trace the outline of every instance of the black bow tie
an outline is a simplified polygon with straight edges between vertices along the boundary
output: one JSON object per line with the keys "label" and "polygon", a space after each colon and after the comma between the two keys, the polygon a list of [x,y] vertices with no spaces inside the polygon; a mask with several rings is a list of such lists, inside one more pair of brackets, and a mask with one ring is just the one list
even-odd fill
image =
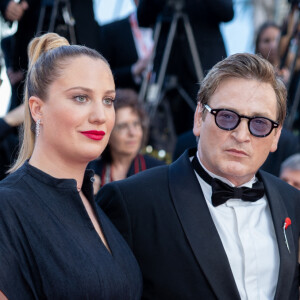
{"label": "black bow tie", "polygon": [[200,177],[209,184],[211,185],[212,189],[212,203],[215,207],[224,203],[229,199],[241,199],[245,201],[255,202],[260,199],[264,196],[264,186],[262,182],[258,181],[253,184],[252,188],[242,187],[232,187],[227,184],[216,178],[212,178],[203,168],[195,155],[192,161],[193,167]]}

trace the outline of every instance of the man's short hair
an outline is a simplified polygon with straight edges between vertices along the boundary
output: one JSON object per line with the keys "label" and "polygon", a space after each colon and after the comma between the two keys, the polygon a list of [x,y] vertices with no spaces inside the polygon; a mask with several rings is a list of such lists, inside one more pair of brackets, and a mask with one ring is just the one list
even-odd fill
{"label": "man's short hair", "polygon": [[285,169],[295,170],[296,171],[300,171],[300,153],[296,153],[296,154],[290,156],[286,159],[285,159],[281,165],[280,174],[282,174]]}
{"label": "man's short hair", "polygon": [[230,56],[216,64],[208,73],[203,80],[200,87],[197,97],[197,101],[202,104],[202,107],[209,102],[209,100],[223,80],[230,78],[252,79],[261,82],[270,84],[275,92],[277,101],[277,122],[281,125],[283,124],[286,114],[286,106],[287,92],[284,84],[276,74],[274,67],[265,59],[258,55],[246,53],[239,53]]}

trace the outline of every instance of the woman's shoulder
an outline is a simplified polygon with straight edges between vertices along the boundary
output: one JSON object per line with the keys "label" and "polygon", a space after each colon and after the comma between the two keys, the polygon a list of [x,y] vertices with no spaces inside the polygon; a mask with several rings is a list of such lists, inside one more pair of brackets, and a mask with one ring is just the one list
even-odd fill
{"label": "woman's shoulder", "polygon": [[19,199],[23,198],[24,193],[22,192],[24,183],[22,179],[25,175],[25,174],[22,170],[18,170],[9,175],[4,179],[0,181],[0,205],[2,205],[7,201],[12,201],[15,199]]}
{"label": "woman's shoulder", "polygon": [[[2,186],[1,184],[0,189],[0,220],[1,218],[0,224],[5,224],[9,226],[16,226],[11,224],[17,224],[14,222],[18,222],[19,216],[24,213],[24,209],[27,203],[26,198],[22,192],[18,189],[16,189],[12,186]],[[0,229],[0,236],[2,231],[2,233],[3,233],[2,229],[4,230],[4,228]]]}

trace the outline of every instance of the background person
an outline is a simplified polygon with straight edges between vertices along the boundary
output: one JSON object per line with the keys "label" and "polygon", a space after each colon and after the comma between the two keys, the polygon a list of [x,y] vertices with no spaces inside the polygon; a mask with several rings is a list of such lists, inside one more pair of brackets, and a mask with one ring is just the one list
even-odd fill
{"label": "background person", "polygon": [[0,181],[7,176],[7,172],[14,161],[15,156],[16,157],[19,145],[19,136],[17,132],[16,128],[22,124],[24,120],[24,105],[22,104],[16,108],[10,111],[2,118],[0,118]]}
{"label": "background person", "polygon": [[[31,39],[38,34],[44,33],[48,31],[51,17],[52,8],[55,1],[51,0],[46,1],[42,0],[32,0],[22,1],[17,5],[12,1],[3,1],[2,6],[0,2],[0,9],[6,20],[11,21],[6,16],[10,5],[17,7],[22,8],[22,13],[18,18],[18,26],[17,30],[12,36],[8,38],[5,45],[1,44],[5,57],[9,57],[5,61],[7,65],[8,75],[11,84],[12,92],[10,110],[16,107],[22,102],[23,96],[25,73],[28,65],[27,48]],[[93,0],[80,1],[82,0],[70,0],[71,13],[75,21],[74,29],[76,38],[76,43],[82,45],[98,50],[100,50],[100,27],[94,18],[93,4]],[[61,14],[61,9],[58,9],[58,13],[55,22],[56,25],[53,31],[60,30],[65,34],[66,28],[64,21],[60,20]],[[41,32],[38,32],[38,24],[40,19],[42,7],[47,7],[46,12]]]}
{"label": "background person", "polygon": [[280,173],[280,178],[296,188],[300,190],[300,152],[289,157],[282,163]]}
{"label": "background person", "polygon": [[[219,26],[221,22],[228,22],[233,19],[234,13],[232,0],[219,0],[215,1],[201,0],[170,1],[166,0],[140,0],[137,12],[138,21],[140,26],[145,27],[154,27],[159,20],[162,20],[162,26],[157,45],[156,54],[154,59],[150,82],[157,80],[166,46],[167,37],[170,30],[170,26],[172,18],[175,14],[175,9],[169,9],[168,2],[173,3],[175,7],[177,2],[184,2],[183,12],[186,12],[190,22],[199,58],[201,63],[203,74],[205,74],[219,61],[227,56],[223,38]],[[187,37],[182,20],[178,24],[168,63],[163,90],[167,92],[164,96],[164,100],[168,100],[170,107],[166,109],[172,115],[176,136],[192,128],[193,109],[188,105],[177,89],[178,86],[182,87],[192,101],[195,101],[199,82],[195,69],[195,62],[193,61]],[[163,132],[166,128],[161,128],[157,130]],[[164,119],[168,119],[166,115]],[[164,149],[168,149],[166,145]]]}
{"label": "background person", "polygon": [[113,130],[107,147],[99,158],[89,164],[89,168],[92,168],[95,172],[95,178],[94,191],[95,193],[105,184],[112,181],[124,179],[147,169],[164,164],[163,162],[148,155],[143,155],[139,153],[147,137],[148,119],[145,111],[142,106],[138,101],[138,95],[133,90],[127,89],[119,89],[117,91],[115,105],[116,117],[115,126]]}
{"label": "background person", "polygon": [[115,89],[112,73],[106,60],[96,51],[83,46],[70,46],[66,39],[52,33],[34,39],[29,46],[29,70],[26,78],[24,135],[22,147],[18,159],[11,170],[12,174],[0,182],[0,299],[33,299],[49,298],[56,299],[140,299],[141,287],[140,273],[136,262],[127,245],[100,209],[95,206],[93,195],[93,174],[85,170],[88,162],[99,156],[106,146],[114,124],[115,114],[113,105]]}
{"label": "background person", "polygon": [[0,3],[0,9],[4,18],[8,21],[12,21],[11,22],[15,21],[19,21],[22,17],[24,13],[28,8],[28,4],[27,2],[23,0],[24,1],[17,2],[13,0],[1,0]]}
{"label": "background person", "polygon": [[[183,12],[186,12],[189,18],[202,65],[204,73],[211,69],[213,65],[227,56],[222,36],[220,31],[219,24],[222,22],[229,22],[234,17],[233,4],[231,0],[220,0],[212,2],[204,0],[185,0]],[[168,13],[167,8],[168,0],[140,0],[138,5],[137,14],[140,26],[149,27],[153,27],[157,21],[160,14],[172,15],[172,11]],[[186,44],[179,43],[180,47],[181,59],[185,63],[187,59],[191,59],[191,54]],[[170,61],[178,63],[174,67],[181,67],[181,62],[172,59]],[[192,65],[188,64],[188,67],[193,67]],[[166,32],[162,32],[163,36]],[[194,68],[190,71],[194,72]],[[178,72],[183,71],[179,69]]]}
{"label": "background person", "polygon": [[[139,26],[136,14],[136,11],[129,15],[129,16],[106,25],[102,26],[101,31],[101,52],[107,59],[112,69],[117,88],[131,88],[137,91],[139,90],[143,79],[143,73],[145,70],[149,61],[152,52],[153,40],[152,35],[153,33],[151,28],[143,28]],[[135,5],[138,6],[139,1],[135,0]]]}
{"label": "background person", "polygon": [[288,81],[290,76],[290,72],[286,66],[280,69],[281,58],[279,52],[279,42],[281,33],[281,29],[276,23],[268,21],[262,24],[258,30],[255,43],[255,53],[260,54],[272,64],[275,68],[277,73],[282,79],[286,84]]}
{"label": "background person", "polygon": [[286,113],[286,90],[284,84],[277,77],[271,64],[259,56],[251,54],[236,54],[225,59],[212,68],[203,81],[198,94],[198,103],[194,118],[194,134],[199,138],[197,148],[186,152],[171,165],[154,168],[122,181],[114,182],[104,186],[100,191],[96,200],[118,228],[132,249],[142,270],[144,282],[143,298],[148,299],[216,299],[228,300],[247,299],[299,299],[299,284],[298,243],[300,228],[299,220],[300,210],[299,202],[300,192],[281,180],[263,171],[258,171],[270,152],[275,151]]}
{"label": "background person", "polygon": [[7,113],[4,117],[0,118],[0,141],[1,141],[10,133],[13,128],[18,126],[22,124],[24,120],[24,106],[22,103],[21,105]]}
{"label": "background person", "polygon": [[8,4],[0,6],[2,15],[6,18],[7,21],[13,21],[7,17],[7,11],[10,5],[14,7],[18,7],[23,9],[17,20],[18,20],[18,27],[16,32],[12,36],[5,38],[5,41],[1,42],[2,50],[4,54],[6,67],[7,67],[7,73],[11,86],[11,97],[9,109],[13,109],[21,104],[23,96],[25,73],[28,65],[27,47],[31,39],[35,36],[38,22],[41,4],[42,0],[34,0],[22,1],[16,5],[16,3],[12,0],[10,1],[3,1]]}
{"label": "background person", "polygon": [[[37,29],[41,11],[41,7],[53,5],[54,1],[47,1],[35,0],[21,1],[17,4],[14,0],[8,1],[0,1],[0,10],[6,21],[18,21],[17,31],[12,35],[1,40],[1,45],[4,56],[6,69],[11,88],[11,96],[8,111],[12,110],[19,106],[23,102],[23,98],[25,75],[28,65],[27,47],[30,41],[37,33]],[[71,8],[73,16],[76,21],[75,28],[75,33],[78,44],[85,45],[94,49],[99,50],[100,38],[100,28],[94,19],[93,5],[93,1],[70,0]],[[10,164],[15,160],[18,151],[19,137],[18,129],[16,126],[13,130],[9,130],[10,134],[6,136],[6,139],[0,142],[0,180],[5,177]],[[43,33],[49,29],[50,16],[50,11],[47,11],[44,21]],[[13,19],[9,16],[15,16]]]}
{"label": "background person", "polygon": [[[255,45],[255,53],[259,54],[270,62],[274,67],[277,74],[278,74],[285,84],[289,81],[290,73],[287,67],[280,68],[281,59],[279,53],[279,42],[281,34],[281,29],[276,23],[268,21],[262,24],[258,30]],[[283,128],[279,141],[277,151],[270,153],[267,159],[263,165],[262,169],[276,176],[279,176],[281,163],[288,157],[295,153],[299,152],[299,138],[293,134],[289,129]]]}

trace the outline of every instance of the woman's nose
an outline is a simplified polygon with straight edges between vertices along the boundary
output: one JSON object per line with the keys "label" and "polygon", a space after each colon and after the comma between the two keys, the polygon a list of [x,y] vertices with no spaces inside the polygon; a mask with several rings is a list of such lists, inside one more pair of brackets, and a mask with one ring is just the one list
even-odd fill
{"label": "woman's nose", "polygon": [[95,103],[97,104],[91,106],[90,117],[90,121],[94,123],[104,123],[106,121],[106,117],[105,110],[103,106],[104,105],[99,105],[99,103]]}

